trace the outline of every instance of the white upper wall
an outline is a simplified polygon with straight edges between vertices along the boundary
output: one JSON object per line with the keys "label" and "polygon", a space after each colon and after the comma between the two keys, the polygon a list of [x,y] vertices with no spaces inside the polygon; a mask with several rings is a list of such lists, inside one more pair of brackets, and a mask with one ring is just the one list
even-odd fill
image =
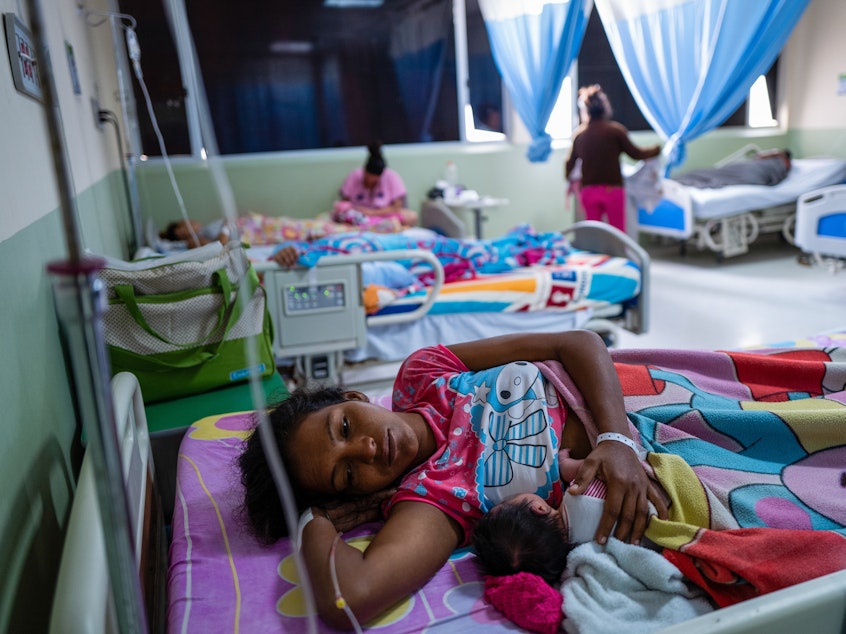
{"label": "white upper wall", "polygon": [[[98,96],[102,107],[113,111],[120,117],[120,106],[115,98],[117,81],[114,68],[110,29],[107,23],[97,27],[88,26],[78,5],[97,10],[108,9],[108,0],[62,1],[40,0],[60,108],[74,190],[80,193],[120,166],[114,128],[110,126],[96,127],[91,99]],[[44,104],[16,91],[7,54],[5,30],[2,37],[3,47],[0,63],[0,176],[5,201],[0,206],[0,243],[60,206]],[[0,0],[0,12],[14,14],[31,30],[28,3],[22,0]],[[66,45],[72,46],[82,94],[74,94]]]}
{"label": "white upper wall", "polygon": [[838,94],[838,85],[841,77],[846,76],[846,3],[842,0],[812,0],[786,46],[781,60],[785,63],[785,85],[787,97],[784,107],[788,114],[788,125],[789,129],[843,129],[845,135],[831,141],[842,146],[846,143],[846,94]]}

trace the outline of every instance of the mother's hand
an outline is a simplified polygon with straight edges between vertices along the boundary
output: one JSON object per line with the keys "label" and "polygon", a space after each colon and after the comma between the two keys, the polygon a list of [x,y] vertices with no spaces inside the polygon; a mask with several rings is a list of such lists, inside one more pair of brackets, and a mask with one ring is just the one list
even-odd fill
{"label": "mother's hand", "polygon": [[381,508],[382,503],[389,498],[397,491],[393,489],[387,489],[365,496],[333,501],[319,507],[339,532],[345,532],[362,524],[383,519]]}
{"label": "mother's hand", "polygon": [[582,494],[594,478],[604,481],[607,487],[605,506],[595,537],[597,543],[604,544],[615,525],[614,537],[622,541],[639,544],[649,520],[648,501],[652,501],[660,517],[667,518],[667,504],[658,486],[649,479],[636,454],[627,445],[613,441],[607,441],[598,444],[586,458],[575,479],[575,483],[567,490],[572,494]]}

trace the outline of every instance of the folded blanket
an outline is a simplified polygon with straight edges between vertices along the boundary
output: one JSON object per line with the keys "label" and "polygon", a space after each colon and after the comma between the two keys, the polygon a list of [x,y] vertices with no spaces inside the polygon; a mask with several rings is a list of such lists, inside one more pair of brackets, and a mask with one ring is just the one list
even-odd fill
{"label": "folded blanket", "polygon": [[632,634],[652,632],[712,611],[712,607],[705,594],[694,586],[686,583],[681,572],[659,553],[644,547],[632,545],[610,538],[604,547],[592,542],[579,546],[570,553],[562,590],[564,598],[564,630],[570,634],[617,634],[621,632]]}

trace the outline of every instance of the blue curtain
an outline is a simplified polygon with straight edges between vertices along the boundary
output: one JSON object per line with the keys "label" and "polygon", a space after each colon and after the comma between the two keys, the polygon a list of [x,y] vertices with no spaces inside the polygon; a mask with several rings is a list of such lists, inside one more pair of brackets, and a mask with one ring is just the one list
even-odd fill
{"label": "blue curtain", "polygon": [[403,105],[409,123],[417,141],[427,142],[432,140],[430,128],[439,97],[439,91],[447,49],[447,36],[450,32],[451,19],[450,3],[436,3],[411,15],[392,30],[390,52],[398,80]]}
{"label": "blue curtain", "polygon": [[617,62],[638,106],[653,129],[665,139],[664,155],[666,173],[682,164],[686,157],[685,144],[721,124],[742,104],[756,79],[771,67],[810,0],[598,0],[594,0]]}
{"label": "blue curtain", "polygon": [[594,0],[478,0],[489,37],[493,57],[516,111],[533,137],[527,156],[531,162],[547,161],[551,151],[551,139],[545,129],[564,80],[579,50]]}

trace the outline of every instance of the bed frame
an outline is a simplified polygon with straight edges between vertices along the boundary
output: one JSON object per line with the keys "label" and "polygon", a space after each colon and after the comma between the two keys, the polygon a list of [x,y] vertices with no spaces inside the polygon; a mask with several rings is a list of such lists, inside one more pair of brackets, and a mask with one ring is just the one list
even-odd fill
{"label": "bed frame", "polygon": [[[669,178],[661,180],[662,199],[651,212],[638,207],[634,200],[629,200],[635,211],[632,215],[637,218],[638,232],[680,240],[682,253],[686,250],[687,242],[693,240],[699,250],[707,249],[717,254],[719,260],[747,253],[751,244],[764,234],[779,234],[786,243],[794,244],[794,228],[796,221],[797,200],[793,198],[777,204],[765,204],[758,208],[750,208],[746,202],[742,203],[737,212],[706,218],[698,218],[695,213],[691,188]],[[714,164],[718,167],[749,158],[761,150],[757,145],[750,144]],[[752,186],[737,186],[747,197]]]}
{"label": "bed frame", "polygon": [[[347,361],[355,363],[373,359],[367,352],[368,334],[386,339],[383,347],[402,350],[438,343],[453,343],[454,315],[427,315],[443,284],[444,274],[441,264],[431,252],[418,250],[323,256],[315,267],[284,269],[272,262],[256,263],[256,269],[262,273],[275,334],[273,348],[279,365],[295,365],[294,373],[300,383],[355,383],[359,388],[364,386],[349,371],[342,380]],[[621,327],[636,334],[647,332],[649,327],[650,257],[632,238],[608,224],[594,221],[582,221],[562,231],[576,249],[628,259],[641,269],[640,295],[621,304],[599,305],[586,310],[530,313],[480,313],[477,338],[524,330],[556,331],[584,327],[598,332],[609,345],[614,345]],[[435,270],[435,282],[425,303],[412,312],[367,316],[362,303],[360,264],[367,260],[424,259]],[[301,311],[292,307],[291,289],[312,294],[310,307]],[[425,328],[424,341],[409,341],[407,326],[418,319]],[[385,375],[378,374],[377,382],[385,384],[400,359],[387,359],[378,354],[378,361],[385,362]],[[322,300],[326,293],[334,295],[333,302]]]}
{"label": "bed frame", "polygon": [[718,259],[730,258],[747,253],[751,244],[764,234],[779,234],[789,244],[794,244],[793,231],[796,205],[792,203],[742,212],[738,214],[716,218],[698,219],[693,216],[689,187],[666,178],[663,182],[663,199],[653,211],[637,210],[638,228],[640,232],[680,239],[683,252],[689,239],[693,239],[698,250],[709,250],[717,254]]}
{"label": "bed frame", "polygon": [[846,265],[846,185],[836,185],[809,192],[800,197],[797,206],[796,217],[795,242],[806,254],[810,255],[814,263],[826,267],[833,273]]}
{"label": "bed frame", "polygon": [[[122,460],[124,484],[128,500],[131,535],[125,535],[135,559],[147,622],[139,625],[136,631],[164,632],[167,603],[166,591],[167,547],[164,519],[155,479],[149,435],[141,390],[136,378],[132,373],[122,372],[113,377],[111,385],[115,413],[116,435]],[[50,621],[50,632],[57,634],[71,632],[101,633],[121,631],[113,594],[99,503],[94,463],[90,452],[85,452],[66,534]],[[132,598],[121,597],[122,602]]]}
{"label": "bed frame", "polygon": [[[100,633],[120,631],[115,622],[108,570],[92,466],[86,457],[75,495],[51,616],[51,632],[83,632]],[[841,634],[846,626],[846,571],[841,571],[732,606],[662,630],[660,634],[792,634],[798,630],[819,634]],[[148,606],[148,620],[127,631],[164,632],[166,628],[155,612],[164,613],[165,579],[156,573],[165,570],[160,525],[157,519],[155,487],[140,391],[132,375],[123,374],[115,377],[113,384],[128,494],[138,512],[131,539],[138,548],[137,553],[151,553],[146,566],[144,554],[139,557],[137,570],[143,585]],[[451,632],[455,624],[448,618],[443,625]],[[490,623],[491,632],[498,628]]]}

